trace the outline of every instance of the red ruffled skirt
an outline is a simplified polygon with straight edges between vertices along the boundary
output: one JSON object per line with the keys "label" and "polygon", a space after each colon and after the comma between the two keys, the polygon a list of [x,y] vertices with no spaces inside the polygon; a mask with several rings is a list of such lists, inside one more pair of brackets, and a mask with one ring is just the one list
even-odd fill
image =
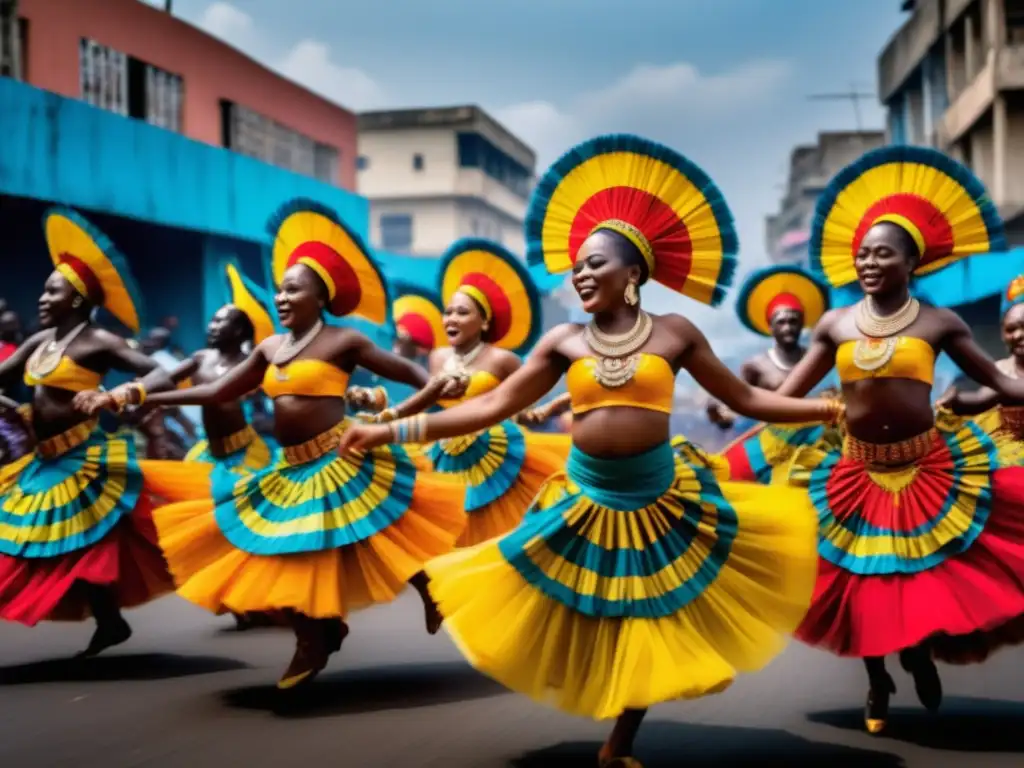
{"label": "red ruffled skirt", "polygon": [[[0,470],[0,618],[32,626],[43,620],[76,621],[88,618],[92,613],[85,592],[75,588],[77,581],[111,588],[121,608],[131,608],[173,591],[175,586],[159,546],[152,515],[157,500],[181,500],[209,495],[209,468],[201,464],[136,460],[133,438],[77,428],[40,446],[47,454],[33,453]],[[64,450],[52,451],[54,443]]]}
{"label": "red ruffled skirt", "polygon": [[805,484],[819,515],[819,572],[812,606],[795,635],[802,641],[846,657],[880,657],[928,642],[936,658],[957,664],[981,661],[997,648],[1024,641],[1024,467],[1000,467],[996,440],[968,421],[953,430],[935,430],[928,454],[911,465],[881,471],[844,456],[837,441],[799,450],[790,471],[791,482]]}

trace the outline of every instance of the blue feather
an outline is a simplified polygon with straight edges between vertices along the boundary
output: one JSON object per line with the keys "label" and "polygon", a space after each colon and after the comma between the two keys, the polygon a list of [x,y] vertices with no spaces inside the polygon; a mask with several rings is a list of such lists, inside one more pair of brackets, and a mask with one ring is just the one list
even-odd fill
{"label": "blue feather", "polygon": [[736,300],[736,309],[737,315],[743,325],[749,330],[759,335],[765,335],[754,323],[750,315],[748,304],[755,289],[771,276],[786,273],[797,275],[805,279],[819,290],[821,294],[824,308],[828,309],[830,305],[830,291],[828,286],[814,274],[795,266],[789,265],[773,265],[755,271],[748,276],[741,287]]}
{"label": "blue feather", "polygon": [[713,213],[720,233],[724,257],[722,267],[711,301],[713,307],[721,303],[731,282],[735,267],[734,260],[739,250],[739,240],[732,214],[720,189],[700,167],[674,150],[656,142],[631,134],[609,134],[590,139],[570,149],[557,160],[539,180],[531,197],[524,226],[526,241],[526,262],[532,267],[544,267],[543,230],[545,217],[552,198],[561,182],[579,166],[597,156],[615,153],[630,153],[648,156],[669,165],[687,178],[704,195]]}
{"label": "blue feather", "polygon": [[978,206],[986,227],[989,243],[989,252],[1002,251],[1007,249],[1004,227],[997,209],[980,179],[965,165],[932,148],[903,145],[891,145],[871,150],[836,174],[818,198],[812,223],[809,241],[809,253],[811,268],[824,277],[821,255],[825,224],[841,193],[852,183],[864,173],[879,166],[898,163],[911,163],[933,167],[958,182]]}
{"label": "blue feather", "polygon": [[74,210],[61,206],[56,206],[48,209],[44,212],[43,218],[44,226],[48,217],[52,215],[58,215],[66,218],[85,231],[115,268],[134,306],[140,329],[145,327],[145,305],[143,295],[131,271],[128,260],[113,243],[108,236]]}
{"label": "blue feather", "polygon": [[464,252],[477,250],[489,253],[509,264],[517,274],[525,287],[531,311],[532,324],[525,341],[516,349],[512,351],[521,356],[527,354],[539,338],[543,330],[543,316],[539,290],[528,269],[507,249],[498,243],[483,238],[469,237],[459,239],[450,245],[441,258],[438,276],[437,293],[441,295],[446,272],[454,259]]}
{"label": "blue feather", "polygon": [[[269,217],[266,229],[271,238],[276,239],[278,231],[288,217],[296,213],[303,212],[318,214],[323,216],[343,230],[364,255],[379,279],[385,293],[385,319],[382,327],[389,327],[393,325],[393,291],[372,251],[361,236],[347,225],[333,209],[309,198],[295,198],[283,204]],[[272,259],[272,253],[266,255]]]}

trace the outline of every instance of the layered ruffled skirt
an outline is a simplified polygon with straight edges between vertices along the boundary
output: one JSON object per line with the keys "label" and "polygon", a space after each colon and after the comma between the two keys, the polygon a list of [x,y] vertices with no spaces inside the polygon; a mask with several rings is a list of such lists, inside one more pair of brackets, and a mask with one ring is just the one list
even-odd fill
{"label": "layered ruffled skirt", "polygon": [[289,609],[313,618],[343,617],[355,609],[393,599],[428,560],[451,550],[466,524],[462,485],[443,476],[419,471],[401,446],[385,446],[353,460],[336,455],[341,429],[336,428],[302,445],[284,447],[274,466],[244,477],[221,469],[214,470],[213,498],[161,507],[154,514],[159,540],[181,596],[215,613],[270,612]]}
{"label": "layered ruffled skirt", "polygon": [[796,427],[762,424],[752,427],[725,447],[720,455],[728,467],[728,478],[735,481],[767,483],[784,481],[788,471],[787,465],[801,448],[821,443],[825,438],[828,430],[822,425]]}
{"label": "layered ruffled skirt", "polygon": [[643,454],[616,460],[596,459],[573,449],[566,470],[547,480],[520,526],[505,536],[440,558],[427,565],[430,587],[452,637],[470,664],[509,687],[572,713],[603,719],[669,699],[697,697],[725,689],[737,673],[758,670],[778,654],[806,611],[814,585],[816,528],[813,509],[804,495],[794,489],[718,482],[709,468],[684,462],[667,443]]}
{"label": "layered ruffled skirt", "polygon": [[151,514],[156,503],[170,499],[199,498],[209,493],[209,476],[201,467],[178,462],[138,461],[131,437],[106,435],[96,428],[96,422],[88,422],[40,443],[33,452],[0,470],[0,618],[33,626],[41,620],[83,620],[91,613],[85,594],[75,589],[76,582],[111,587],[121,608],[138,606],[173,590],[173,583],[157,542]]}
{"label": "layered ruffled skirt", "polygon": [[[430,459],[435,471],[451,476],[466,487],[465,508],[469,522],[456,544],[461,547],[470,546],[506,533],[518,525],[543,483],[552,475],[564,468],[569,440],[553,441],[527,431],[510,421],[506,421],[481,433],[439,441],[430,448]],[[563,441],[566,447],[562,456],[556,451]]]}
{"label": "layered ruffled skirt", "polygon": [[[846,437],[800,450],[789,468],[790,481],[806,487],[819,516],[819,574],[812,606],[796,635],[802,641],[846,657],[882,656],[927,643],[936,657],[955,664],[981,660],[995,649],[1024,639],[1024,468],[1001,465],[1001,439],[971,420],[961,421],[893,446],[871,446]],[[891,467],[901,451],[918,457]],[[885,462],[864,456],[868,454],[887,455]]]}
{"label": "layered ruffled skirt", "polygon": [[230,471],[240,474],[246,474],[264,469],[272,463],[274,452],[264,439],[260,437],[252,426],[247,427],[225,438],[213,440],[205,439],[198,441],[186,455],[185,460],[220,466]]}

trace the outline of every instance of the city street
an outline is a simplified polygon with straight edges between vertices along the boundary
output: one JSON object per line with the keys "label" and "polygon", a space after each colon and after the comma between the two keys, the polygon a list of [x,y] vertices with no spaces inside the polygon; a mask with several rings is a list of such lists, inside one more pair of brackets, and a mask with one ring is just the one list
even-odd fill
{"label": "city street", "polygon": [[[31,630],[11,625],[0,625],[0,765],[28,768],[38,766],[262,766],[337,765],[358,767],[479,766],[590,768],[607,726],[567,717],[506,691],[467,668],[443,632],[432,639],[423,632],[418,599],[407,594],[394,604],[356,615],[348,644],[300,704],[281,699],[272,685],[291,655],[291,638],[279,629],[234,633],[230,617],[214,618],[173,597],[129,615],[137,632],[128,645],[84,664],[65,660],[86,644],[91,627],[50,625]],[[939,766],[943,765],[1004,766],[1019,764],[1024,747],[1024,651],[1009,651],[983,667],[943,670],[948,695],[942,714],[930,719],[915,703],[911,681],[893,668],[899,690],[888,737],[870,738],[860,728],[864,675],[858,662],[843,662],[795,645],[764,673],[741,680],[723,695],[695,702],[662,705],[651,713],[637,747],[646,768],[718,766]]]}

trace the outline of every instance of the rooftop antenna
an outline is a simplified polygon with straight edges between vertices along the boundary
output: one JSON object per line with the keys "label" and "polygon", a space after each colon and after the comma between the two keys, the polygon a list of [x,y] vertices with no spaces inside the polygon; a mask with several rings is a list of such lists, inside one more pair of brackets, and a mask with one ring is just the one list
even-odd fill
{"label": "rooftop antenna", "polygon": [[861,100],[873,99],[877,98],[876,94],[860,91],[857,89],[856,85],[851,85],[850,91],[844,92],[814,94],[807,96],[808,100],[817,101],[825,101],[846,100],[851,102],[853,107],[855,119],[856,128],[858,132],[863,131],[860,106]]}

